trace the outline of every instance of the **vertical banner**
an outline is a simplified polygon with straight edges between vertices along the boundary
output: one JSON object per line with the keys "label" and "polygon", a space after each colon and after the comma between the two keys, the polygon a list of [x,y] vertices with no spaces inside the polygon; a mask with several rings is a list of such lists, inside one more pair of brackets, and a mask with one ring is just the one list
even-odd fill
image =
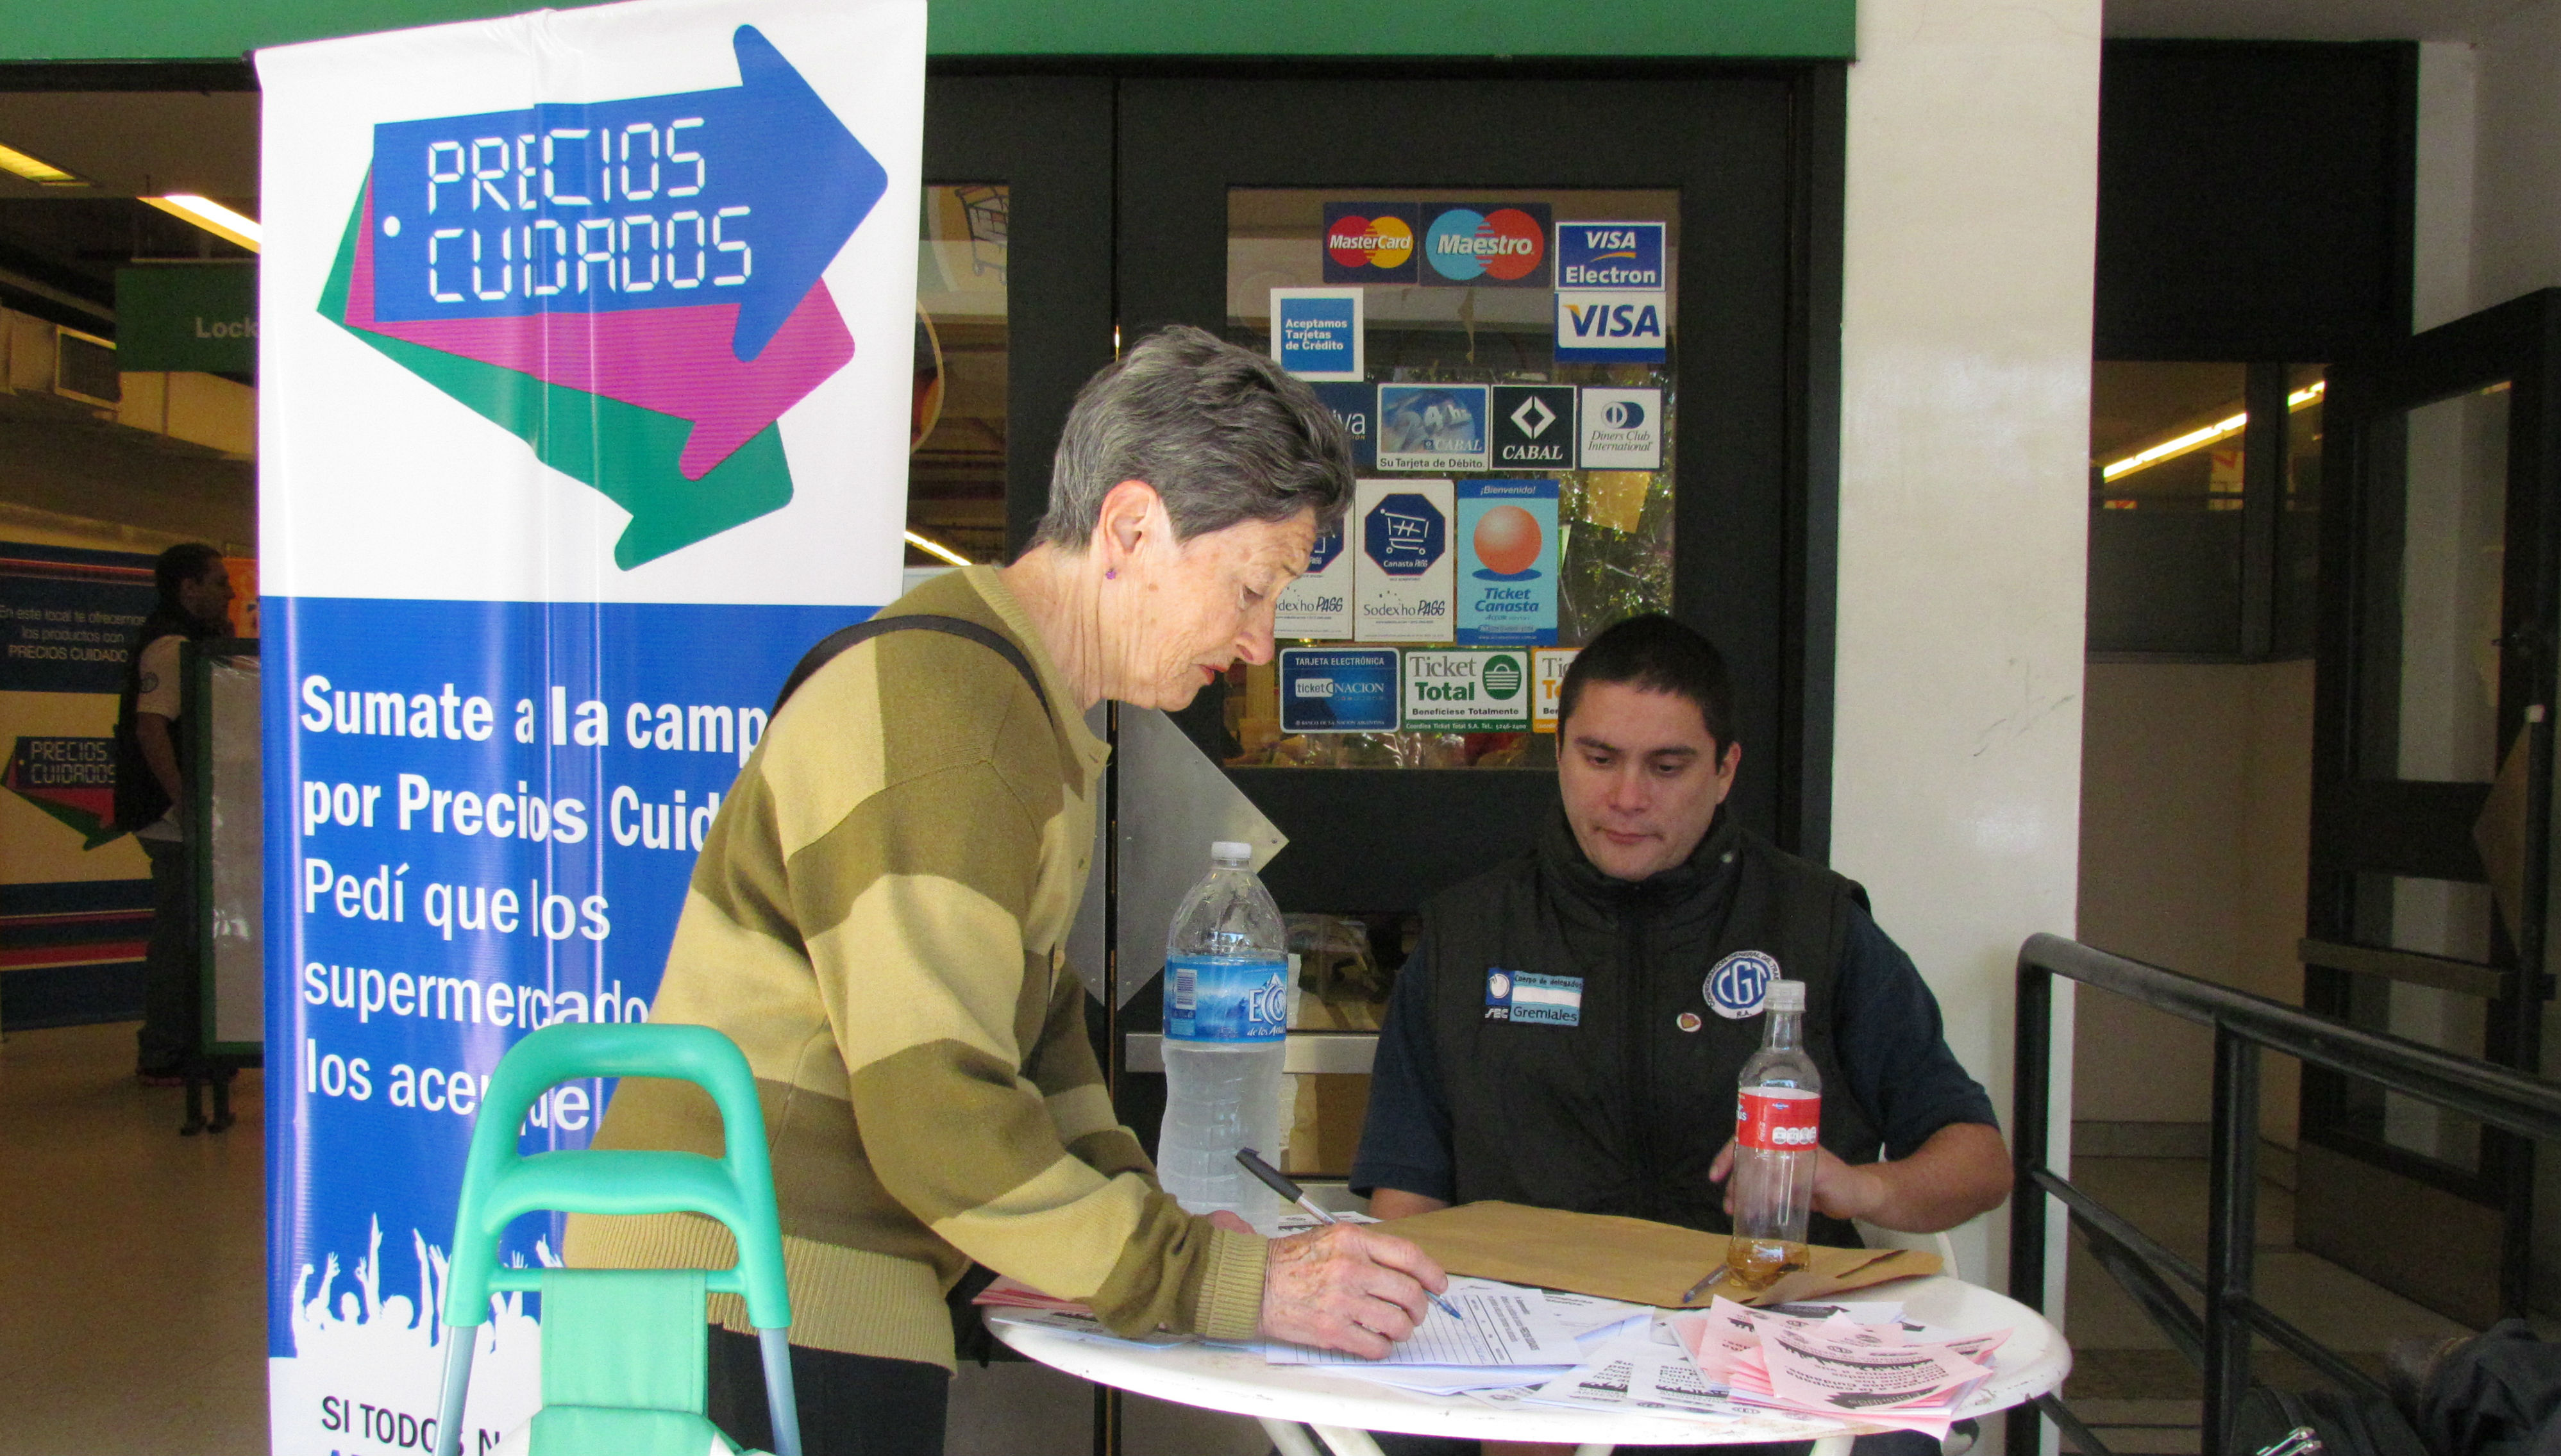
{"label": "vertical banner", "polygon": [[[910,406],[925,20],[924,0],[640,0],[282,48],[257,56],[264,96],[260,333],[272,1450],[293,1455],[429,1449],[445,1334],[437,1314],[463,1157],[487,1075],[515,1038],[550,1022],[645,1019],[697,850],[792,664],[808,645],[898,594]],[[487,1451],[539,1402],[537,1310],[516,1301],[483,1327],[462,1451]],[[558,1087],[519,1130],[528,1151],[585,1145],[612,1089],[594,1080]],[[556,1261],[559,1220],[534,1214],[508,1232],[508,1258]]]}

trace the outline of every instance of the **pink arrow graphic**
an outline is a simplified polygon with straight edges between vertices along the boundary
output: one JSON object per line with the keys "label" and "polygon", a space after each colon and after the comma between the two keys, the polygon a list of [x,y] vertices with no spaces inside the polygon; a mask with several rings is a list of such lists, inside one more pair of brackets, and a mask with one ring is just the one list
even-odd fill
{"label": "pink arrow graphic", "polygon": [[708,302],[677,307],[606,312],[554,312],[485,319],[377,321],[374,303],[374,212],[370,182],[349,291],[347,325],[532,376],[548,384],[592,393],[694,423],[677,465],[684,479],[699,480],[852,359],[856,348],[823,280],[814,283],[757,359],[741,363],[733,352],[740,305]]}

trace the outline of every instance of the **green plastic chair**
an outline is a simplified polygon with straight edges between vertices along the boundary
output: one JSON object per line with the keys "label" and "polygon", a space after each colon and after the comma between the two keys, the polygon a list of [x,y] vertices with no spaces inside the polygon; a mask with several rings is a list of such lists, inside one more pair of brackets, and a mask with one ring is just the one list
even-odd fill
{"label": "green plastic chair", "polygon": [[[703,1456],[717,1435],[706,1415],[707,1292],[740,1293],[759,1335],[777,1456],[801,1456],[787,1339],[790,1313],[767,1143],[753,1073],[738,1047],[720,1032],[700,1026],[563,1023],[528,1034],[501,1058],[480,1104],[461,1188],[443,1315],[448,1346],[435,1447],[437,1456],[457,1456],[477,1329],[489,1317],[493,1291],[531,1291],[543,1297],[543,1406],[534,1419],[535,1456]],[[681,1152],[585,1150],[519,1156],[519,1130],[538,1097],[566,1079],[635,1076],[687,1079],[709,1091],[722,1113],[726,1154],[720,1160]],[[611,1270],[500,1267],[497,1240],[511,1220],[538,1210],[621,1215],[691,1211],[721,1220],[737,1238],[738,1264],[725,1270]]]}

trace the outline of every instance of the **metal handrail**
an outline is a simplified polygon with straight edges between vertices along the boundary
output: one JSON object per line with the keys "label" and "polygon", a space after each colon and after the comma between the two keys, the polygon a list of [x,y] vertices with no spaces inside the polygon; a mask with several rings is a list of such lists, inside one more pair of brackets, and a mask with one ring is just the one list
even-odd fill
{"label": "metal handrail", "polygon": [[[2011,1210],[2010,1291],[2020,1302],[2042,1310],[2047,1260],[2047,1198],[2063,1203],[2073,1219],[2110,1247],[2108,1266],[2183,1350],[2198,1346],[2196,1329],[2159,1302],[2174,1299],[2163,1273],[2204,1296],[2200,1363],[2206,1375],[2201,1447],[2204,1456],[2242,1456],[2231,1448],[2232,1420],[2249,1385],[2251,1336],[2262,1333],[2342,1384],[2380,1392],[2380,1385],[2318,1341],[2264,1307],[2252,1296],[2261,1052],[2272,1051],[2369,1081],[2534,1140],[2561,1143],[2561,1084],[2365,1029],[2044,933],[2025,940],[2018,956],[2012,1136],[2017,1190]],[[2052,980],[2057,974],[2213,1029],[2215,1040],[2207,1259],[2201,1271],[2174,1256],[2044,1164],[2051,1129]],[[2056,1396],[2013,1408],[2008,1418],[2008,1450],[2035,1450],[2041,1419],[2052,1419],[2087,1456],[2108,1456],[2106,1449]]]}

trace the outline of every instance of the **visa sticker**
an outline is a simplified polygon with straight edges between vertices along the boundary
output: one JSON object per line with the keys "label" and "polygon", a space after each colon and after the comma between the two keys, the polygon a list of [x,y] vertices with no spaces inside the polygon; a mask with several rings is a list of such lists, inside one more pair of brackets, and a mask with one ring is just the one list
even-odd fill
{"label": "visa sticker", "polygon": [[1579,1026],[1583,981],[1581,977],[1565,977],[1493,967],[1487,971],[1485,1020],[1568,1027]]}
{"label": "visa sticker", "polygon": [[1702,988],[1705,999],[1720,1016],[1730,1020],[1744,1020],[1762,1012],[1769,982],[1782,976],[1775,958],[1760,950],[1741,950],[1720,959],[1707,975]]}

